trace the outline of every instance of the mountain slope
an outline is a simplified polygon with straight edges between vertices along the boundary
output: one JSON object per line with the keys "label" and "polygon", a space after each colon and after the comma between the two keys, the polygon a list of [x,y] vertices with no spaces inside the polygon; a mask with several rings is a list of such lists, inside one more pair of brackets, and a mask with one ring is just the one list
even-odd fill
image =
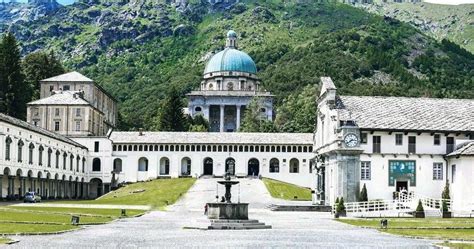
{"label": "mountain slope", "polygon": [[391,17],[408,23],[435,38],[439,40],[446,38],[462,46],[471,52],[474,52],[474,4],[452,5],[445,5],[425,3],[378,3],[374,4],[357,5],[370,12]]}
{"label": "mountain slope", "polygon": [[206,3],[192,3],[177,12],[176,5],[134,1],[122,4],[98,4],[91,6],[80,3],[62,8],[48,18],[10,26],[23,44],[23,52],[27,53],[39,49],[54,49],[66,62],[69,68],[81,71],[96,80],[120,101],[121,128],[128,129],[141,127],[150,128],[159,105],[170,85],[174,83],[183,94],[198,87],[206,59],[214,52],[223,48],[226,30],[233,29],[239,33],[239,48],[249,53],[256,61],[264,87],[277,95],[276,105],[281,105],[288,94],[298,94],[305,86],[318,84],[320,76],[331,76],[342,93],[362,95],[391,95],[474,98],[474,60],[473,55],[449,42],[440,43],[408,25],[393,19],[376,16],[344,4],[320,4],[302,1],[261,0],[240,3],[225,11],[217,11]]}

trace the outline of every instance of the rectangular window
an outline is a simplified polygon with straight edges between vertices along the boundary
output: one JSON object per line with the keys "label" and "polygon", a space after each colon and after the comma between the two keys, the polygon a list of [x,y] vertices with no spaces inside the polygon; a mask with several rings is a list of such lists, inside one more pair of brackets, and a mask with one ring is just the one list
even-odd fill
{"label": "rectangular window", "polygon": [[434,145],[440,145],[441,143],[440,138],[440,134],[434,134]]}
{"label": "rectangular window", "polygon": [[76,108],[76,117],[80,117],[81,115],[81,108]]}
{"label": "rectangular window", "polygon": [[455,182],[456,174],[456,165],[452,165],[451,170],[452,170],[451,174],[452,178],[451,176],[451,182],[453,183]]}
{"label": "rectangular window", "polygon": [[454,150],[454,137],[447,137],[446,152],[447,154],[453,152]]}
{"label": "rectangular window", "polygon": [[64,91],[69,91],[70,89],[70,85],[64,85],[63,88]]}
{"label": "rectangular window", "polygon": [[371,178],[371,162],[367,161],[362,161],[361,164],[361,180],[370,180]]}
{"label": "rectangular window", "polygon": [[51,93],[54,89],[54,85],[50,85],[49,88],[49,89]]}
{"label": "rectangular window", "polygon": [[38,126],[38,121],[35,120],[34,122],[34,126]]}
{"label": "rectangular window", "polygon": [[408,139],[408,153],[415,154],[416,152],[416,137],[414,136],[409,136]]}
{"label": "rectangular window", "polygon": [[55,108],[55,116],[59,116],[60,115],[60,111],[59,108]]}
{"label": "rectangular window", "polygon": [[367,137],[367,133],[361,133],[361,144],[367,144],[367,139],[368,141]]}
{"label": "rectangular window", "polygon": [[94,146],[94,152],[99,152],[99,141],[95,141]]}
{"label": "rectangular window", "polygon": [[443,163],[433,163],[433,180],[443,180]]}
{"label": "rectangular window", "polygon": [[403,134],[395,134],[395,144],[399,146],[399,145],[403,145]]}
{"label": "rectangular window", "polygon": [[373,136],[373,153],[381,153],[381,136]]}
{"label": "rectangular window", "polygon": [[81,131],[81,122],[80,121],[76,121],[75,124],[75,129],[77,132]]}
{"label": "rectangular window", "polygon": [[55,121],[55,131],[59,131],[60,123],[59,121]]}

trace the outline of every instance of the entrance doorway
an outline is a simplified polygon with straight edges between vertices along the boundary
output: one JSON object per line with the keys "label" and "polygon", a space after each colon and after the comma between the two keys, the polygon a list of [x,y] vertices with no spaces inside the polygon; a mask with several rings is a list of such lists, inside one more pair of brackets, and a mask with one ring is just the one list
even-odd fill
{"label": "entrance doorway", "polygon": [[401,192],[403,190],[407,192],[408,194],[408,181],[398,181],[397,179],[396,184],[396,192]]}
{"label": "entrance doorway", "polygon": [[204,166],[203,175],[213,175],[213,159],[211,158],[205,158],[204,161]]}
{"label": "entrance doorway", "polygon": [[258,176],[259,174],[259,161],[257,159],[253,158],[254,159],[250,159],[248,163],[248,175],[251,176]]}
{"label": "entrance doorway", "polygon": [[226,159],[225,166],[225,170],[226,174],[228,171],[230,175],[235,175],[235,160],[232,158],[227,158],[229,159]]}

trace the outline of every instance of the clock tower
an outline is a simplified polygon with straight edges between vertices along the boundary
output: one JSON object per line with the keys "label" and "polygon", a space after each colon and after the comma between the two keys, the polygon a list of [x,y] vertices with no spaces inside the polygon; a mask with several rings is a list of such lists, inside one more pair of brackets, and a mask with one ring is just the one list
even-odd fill
{"label": "clock tower", "polygon": [[360,189],[360,155],[363,151],[360,147],[360,132],[355,122],[349,120],[345,121],[340,121],[339,138],[338,149],[334,151],[336,159],[336,167],[335,171],[339,180],[335,188],[335,197],[344,197],[345,202],[356,202]]}

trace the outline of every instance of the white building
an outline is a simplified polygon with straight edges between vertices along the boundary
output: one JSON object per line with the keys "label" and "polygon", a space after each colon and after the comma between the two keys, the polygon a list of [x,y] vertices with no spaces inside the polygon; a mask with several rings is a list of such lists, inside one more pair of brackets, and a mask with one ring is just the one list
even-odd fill
{"label": "white building", "polygon": [[205,175],[221,177],[227,172],[238,177],[261,176],[283,181],[311,188],[313,177],[310,159],[313,158],[312,147],[313,143],[312,134],[298,134],[278,133],[274,134],[252,133],[215,133],[193,132],[112,132],[109,137],[71,138],[79,143],[83,144],[89,148],[89,159],[88,176],[91,181],[91,196],[109,191],[110,187],[123,182],[134,182],[160,178],[197,177]]}
{"label": "white building", "polygon": [[[332,204],[338,196],[350,202],[355,202],[364,183],[367,187],[369,199],[392,199],[395,192],[405,189],[430,198],[441,198],[442,191],[448,180],[456,184],[451,190],[455,208],[473,210],[472,196],[467,196],[474,187],[474,183],[469,181],[474,160],[461,152],[457,154],[450,154],[461,144],[474,138],[474,100],[394,97],[344,96],[337,95],[337,89],[330,78],[322,78],[322,87],[318,101],[317,129],[315,135],[315,149],[318,161],[317,166],[317,178],[315,190],[315,198],[319,203]],[[450,172],[462,171],[458,184],[456,179]],[[461,200],[471,198],[470,203],[461,204]]]}
{"label": "white building", "polygon": [[75,198],[84,197],[87,195],[88,181],[86,167],[86,161],[89,156],[86,147],[68,138],[5,115],[0,113],[0,198],[16,199],[22,196],[28,191],[35,191],[45,197],[60,198]]}

